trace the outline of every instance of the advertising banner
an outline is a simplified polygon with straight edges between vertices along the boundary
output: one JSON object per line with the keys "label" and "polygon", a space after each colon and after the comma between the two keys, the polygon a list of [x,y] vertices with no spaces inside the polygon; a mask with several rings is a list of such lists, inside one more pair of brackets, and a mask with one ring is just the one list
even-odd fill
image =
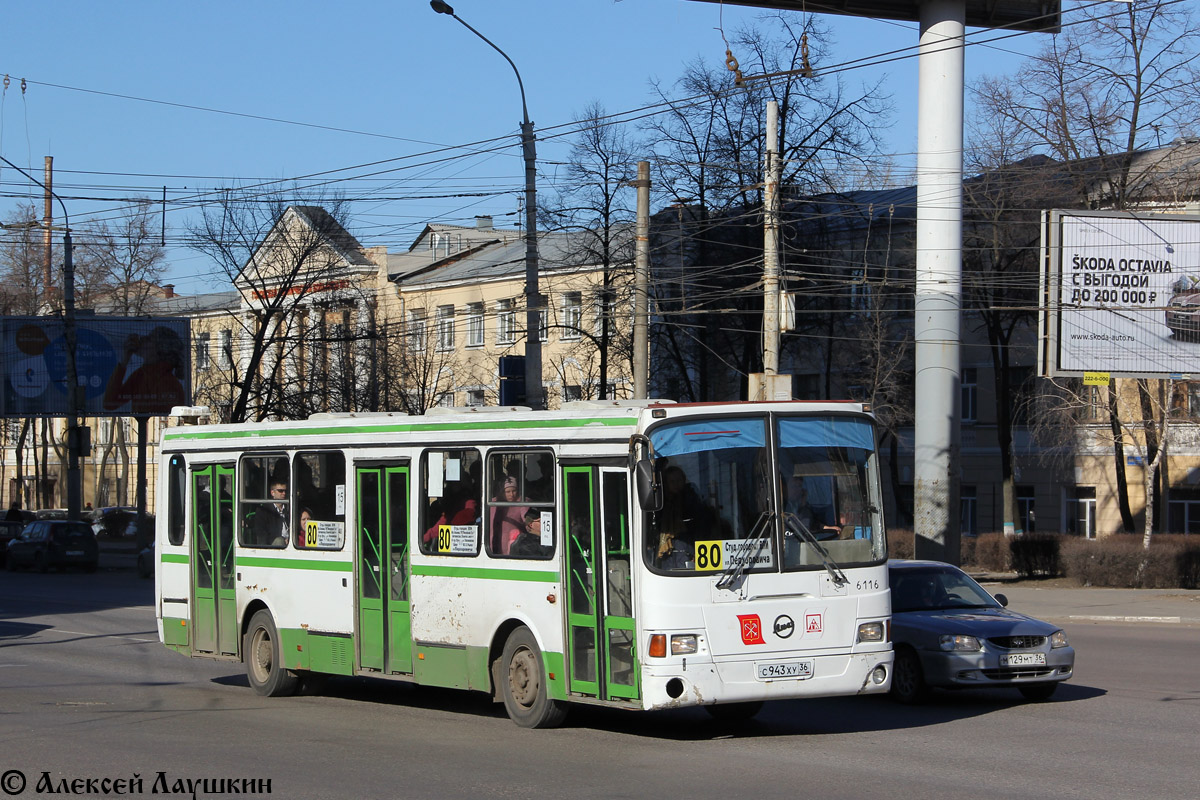
{"label": "advertising banner", "polygon": [[1042,326],[1049,343],[1046,375],[1080,375],[1105,372],[1114,376],[1179,376],[1200,371],[1200,218],[1178,215],[1054,210],[1050,214],[1048,273],[1046,280],[1048,307]]}
{"label": "advertising banner", "polygon": [[[190,404],[190,322],[183,318],[143,318],[82,316],[77,323],[76,369],[83,400],[82,416],[165,415],[174,406]],[[3,348],[0,352],[0,373],[3,377],[3,388],[0,394],[0,414],[7,416],[67,416],[70,412],[67,388],[67,350],[62,319],[50,317],[0,317]]]}

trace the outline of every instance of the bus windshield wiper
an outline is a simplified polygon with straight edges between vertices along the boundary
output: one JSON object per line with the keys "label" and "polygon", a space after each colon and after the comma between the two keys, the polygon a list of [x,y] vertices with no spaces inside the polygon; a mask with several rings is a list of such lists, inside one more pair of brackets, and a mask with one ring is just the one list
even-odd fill
{"label": "bus windshield wiper", "polygon": [[[825,568],[836,585],[844,585],[850,582],[837,564],[812,533],[796,515],[788,513],[785,517],[785,530],[794,534],[810,545],[819,555]],[[795,527],[786,524],[790,521],[788,517],[795,517]]]}
{"label": "bus windshield wiper", "polygon": [[761,542],[770,522],[774,515],[774,510],[765,510],[760,515],[747,539],[743,540],[742,557],[733,559],[731,563],[725,567],[722,576],[716,584],[717,588],[728,589],[742,577],[752,557],[756,556],[761,547],[755,548],[754,545]]}

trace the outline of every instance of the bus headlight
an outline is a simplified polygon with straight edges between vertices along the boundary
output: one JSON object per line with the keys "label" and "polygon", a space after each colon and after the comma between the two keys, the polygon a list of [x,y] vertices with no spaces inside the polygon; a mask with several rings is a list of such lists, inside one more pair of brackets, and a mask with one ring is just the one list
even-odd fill
{"label": "bus headlight", "polygon": [[861,643],[866,642],[880,642],[884,640],[884,625],[881,621],[861,623],[858,627],[857,634],[857,642]]}
{"label": "bus headlight", "polygon": [[697,653],[697,636],[693,634],[671,635],[671,655],[685,655]]}

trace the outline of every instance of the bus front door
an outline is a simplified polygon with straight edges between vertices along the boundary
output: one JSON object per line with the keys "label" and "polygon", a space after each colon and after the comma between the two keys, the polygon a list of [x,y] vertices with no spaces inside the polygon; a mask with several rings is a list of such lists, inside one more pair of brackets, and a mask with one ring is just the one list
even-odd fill
{"label": "bus front door", "polygon": [[408,540],[408,509],[409,469],[407,465],[357,467],[357,561],[358,641],[360,666],[364,669],[390,673],[412,673]]}
{"label": "bus front door", "polygon": [[234,468],[226,465],[202,465],[192,471],[192,579],[194,588],[193,651],[236,656],[238,650],[238,626],[236,615],[233,508]]}
{"label": "bus front door", "polygon": [[565,530],[568,553],[568,638],[569,684],[571,693],[607,699],[638,699],[639,692],[631,586],[628,475],[624,469],[593,466],[563,466]]}

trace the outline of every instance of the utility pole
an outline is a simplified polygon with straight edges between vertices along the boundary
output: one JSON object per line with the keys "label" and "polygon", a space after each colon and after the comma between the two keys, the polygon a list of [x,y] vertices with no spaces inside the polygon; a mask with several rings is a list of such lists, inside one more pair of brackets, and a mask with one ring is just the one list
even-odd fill
{"label": "utility pole", "polygon": [[48,311],[52,307],[54,295],[53,290],[52,243],[53,227],[53,194],[52,190],[53,172],[53,156],[44,156],[44,185],[43,244],[43,303]]}
{"label": "utility pole", "polygon": [[634,399],[644,399],[648,398],[648,379],[649,359],[648,336],[649,303],[648,298],[649,270],[649,200],[651,184],[648,161],[638,161],[637,178],[633,185],[637,188],[637,201],[635,239],[636,248],[634,274],[633,365]]}
{"label": "utility pole", "polygon": [[766,111],[766,143],[763,168],[764,202],[763,297],[763,372],[751,374],[748,380],[747,397],[752,400],[790,400],[792,396],[791,375],[779,375],[780,322],[779,216],[780,212],[779,192],[781,177],[781,162],[778,137],[778,102],[769,100]]}
{"label": "utility pole", "polygon": [[778,249],[779,227],[779,199],[778,102],[773,100],[768,102],[766,112],[766,148],[764,162],[764,315],[763,369],[768,378],[778,374],[780,331],[779,304],[779,272]]}

